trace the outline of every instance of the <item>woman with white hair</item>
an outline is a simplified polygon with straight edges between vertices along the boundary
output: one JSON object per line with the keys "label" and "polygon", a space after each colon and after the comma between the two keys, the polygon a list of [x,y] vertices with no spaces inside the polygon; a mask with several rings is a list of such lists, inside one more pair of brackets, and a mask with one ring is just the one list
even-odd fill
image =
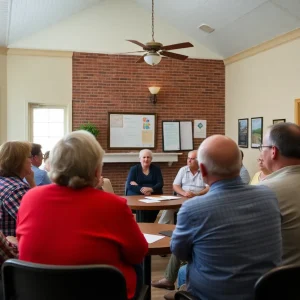
{"label": "woman with white hair", "polygon": [[141,263],[148,250],[148,245],[124,199],[114,194],[108,193],[95,188],[101,176],[104,151],[91,133],[84,131],[75,131],[61,139],[50,152],[50,162],[51,166],[50,175],[53,184],[38,187],[28,192],[23,199],[19,210],[17,230],[17,237],[19,241],[19,254],[20,259],[31,262],[49,264],[68,265],[105,264],[117,267],[123,274],[126,280],[128,299],[134,299],[137,287],[137,278],[134,265]]}
{"label": "woman with white hair", "polygon": [[[164,184],[161,169],[157,166],[152,164],[152,154],[151,150],[147,149],[142,149],[139,154],[140,163],[132,167],[129,172],[126,183],[126,195],[143,195],[147,196],[164,193],[162,189]],[[158,213],[158,209],[153,211],[144,211],[144,218],[143,222],[147,222],[151,223],[155,221]]]}

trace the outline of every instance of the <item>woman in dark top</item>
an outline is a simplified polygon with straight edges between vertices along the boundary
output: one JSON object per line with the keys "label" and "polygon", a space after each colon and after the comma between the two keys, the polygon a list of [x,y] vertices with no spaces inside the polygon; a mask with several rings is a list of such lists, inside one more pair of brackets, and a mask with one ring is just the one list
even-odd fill
{"label": "woman in dark top", "polygon": [[[151,164],[152,160],[152,153],[149,149],[144,149],[139,152],[140,163],[132,167],[131,168],[128,175],[126,185],[126,195],[143,195],[148,196],[158,194],[162,194],[163,183],[163,179],[161,171],[159,167],[155,165]],[[159,211],[155,210],[156,211],[145,211],[144,214],[145,217],[144,222],[155,222],[156,218]]]}

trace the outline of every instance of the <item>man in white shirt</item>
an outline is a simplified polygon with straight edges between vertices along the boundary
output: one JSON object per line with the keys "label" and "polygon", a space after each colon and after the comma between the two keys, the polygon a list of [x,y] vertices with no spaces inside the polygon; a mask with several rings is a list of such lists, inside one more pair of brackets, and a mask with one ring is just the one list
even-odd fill
{"label": "man in white shirt", "polygon": [[[201,173],[199,169],[199,165],[197,159],[197,150],[193,150],[188,153],[187,161],[187,165],[183,167],[179,170],[177,175],[173,183],[173,190],[179,195],[190,198],[201,195],[206,194],[209,188],[203,181]],[[174,213],[178,210],[164,210],[161,217],[159,221],[160,224],[168,224],[174,221]]]}

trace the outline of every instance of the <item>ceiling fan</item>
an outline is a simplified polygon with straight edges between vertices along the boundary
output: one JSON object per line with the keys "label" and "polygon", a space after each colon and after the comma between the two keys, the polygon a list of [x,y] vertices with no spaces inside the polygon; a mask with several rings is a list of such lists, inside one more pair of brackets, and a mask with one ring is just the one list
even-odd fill
{"label": "ceiling fan", "polygon": [[152,0],[152,41],[145,44],[135,40],[126,40],[137,45],[143,48],[143,50],[141,51],[127,52],[130,53],[146,52],[140,59],[135,62],[137,63],[141,63],[144,61],[148,64],[153,66],[154,65],[158,64],[161,60],[162,56],[169,57],[175,59],[181,60],[185,60],[189,57],[184,55],[173,53],[174,52],[169,52],[166,50],[172,50],[193,47],[192,43],[187,42],[175,44],[164,46],[160,43],[155,41],[154,38],[154,0]]}

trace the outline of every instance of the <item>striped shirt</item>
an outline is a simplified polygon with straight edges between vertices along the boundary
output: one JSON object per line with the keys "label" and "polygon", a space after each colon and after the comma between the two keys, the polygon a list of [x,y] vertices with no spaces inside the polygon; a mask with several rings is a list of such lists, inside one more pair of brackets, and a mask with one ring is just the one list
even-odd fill
{"label": "striped shirt", "polygon": [[2,231],[4,235],[9,236],[16,236],[16,222],[17,214],[21,200],[23,196],[30,188],[28,184],[24,182],[21,178],[17,177],[0,177],[0,231]]}
{"label": "striped shirt", "polygon": [[172,236],[171,245],[171,250],[179,259],[188,261],[187,272],[187,283],[188,291],[192,293],[196,299],[209,300],[254,300],[254,285],[257,279],[263,274],[281,263],[281,233],[280,212],[275,194],[268,187],[244,185],[240,177],[214,182],[205,196],[195,197],[183,204],[178,214],[177,224]]}

